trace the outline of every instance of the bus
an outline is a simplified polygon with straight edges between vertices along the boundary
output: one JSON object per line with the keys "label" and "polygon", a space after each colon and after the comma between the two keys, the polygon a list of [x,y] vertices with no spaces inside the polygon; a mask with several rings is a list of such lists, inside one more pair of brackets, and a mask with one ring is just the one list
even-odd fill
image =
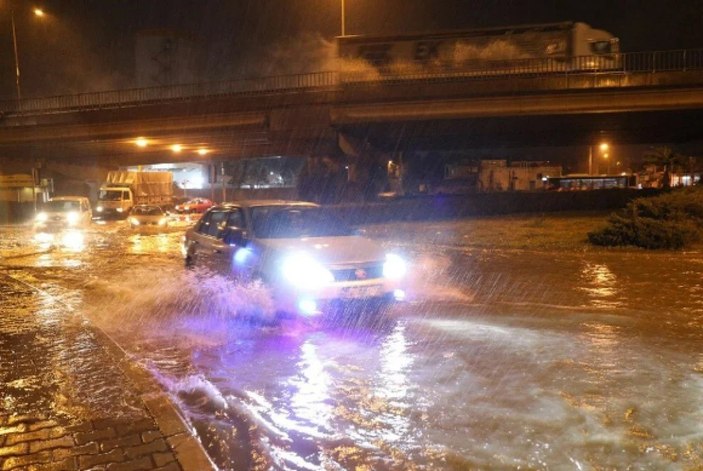
{"label": "bus", "polygon": [[637,188],[637,175],[567,175],[558,177],[546,177],[546,189],[554,191],[572,191],[589,190],[614,189]]}

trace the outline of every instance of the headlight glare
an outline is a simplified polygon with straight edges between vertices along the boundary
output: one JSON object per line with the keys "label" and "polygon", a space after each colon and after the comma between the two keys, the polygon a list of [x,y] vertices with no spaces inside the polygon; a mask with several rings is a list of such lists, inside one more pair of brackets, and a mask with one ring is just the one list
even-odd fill
{"label": "headlight glare", "polygon": [[331,272],[307,254],[294,254],[283,260],[281,267],[283,277],[289,283],[297,288],[310,289],[316,289],[333,282],[334,278]]}
{"label": "headlight glare", "polygon": [[35,218],[35,221],[41,223],[45,222],[48,220],[48,216],[47,213],[43,212],[41,212],[37,214]]}
{"label": "headlight glare", "polygon": [[383,273],[384,277],[391,279],[399,279],[404,277],[407,271],[407,267],[405,261],[399,256],[395,254],[386,254],[386,260],[383,266]]}
{"label": "headlight glare", "polygon": [[137,226],[140,225],[140,221],[133,217],[131,217],[129,221],[131,225]]}
{"label": "headlight glare", "polygon": [[74,225],[78,223],[79,219],[79,214],[76,212],[70,212],[66,214],[66,219],[69,225]]}

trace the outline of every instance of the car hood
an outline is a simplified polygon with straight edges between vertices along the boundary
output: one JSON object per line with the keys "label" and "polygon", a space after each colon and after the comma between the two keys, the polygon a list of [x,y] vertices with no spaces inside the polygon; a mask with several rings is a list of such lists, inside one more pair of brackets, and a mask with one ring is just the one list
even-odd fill
{"label": "car hood", "polygon": [[360,236],[342,236],[338,237],[317,237],[293,239],[257,239],[255,242],[267,256],[277,258],[286,254],[304,252],[312,256],[321,263],[328,266],[343,266],[383,261],[385,257],[385,252],[378,242]]}
{"label": "car hood", "polygon": [[130,215],[131,218],[133,218],[138,221],[145,221],[147,222],[158,221],[166,218],[166,215]]}

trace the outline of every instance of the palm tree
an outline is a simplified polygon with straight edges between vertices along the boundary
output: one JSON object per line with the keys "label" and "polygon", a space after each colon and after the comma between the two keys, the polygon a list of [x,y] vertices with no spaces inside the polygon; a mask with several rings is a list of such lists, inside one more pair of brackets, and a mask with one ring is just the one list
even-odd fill
{"label": "palm tree", "polygon": [[662,187],[668,190],[671,186],[671,174],[677,166],[682,165],[685,160],[684,156],[676,152],[672,149],[665,146],[653,148],[645,154],[645,159],[647,163],[652,163],[658,166],[663,166],[664,173],[662,179]]}

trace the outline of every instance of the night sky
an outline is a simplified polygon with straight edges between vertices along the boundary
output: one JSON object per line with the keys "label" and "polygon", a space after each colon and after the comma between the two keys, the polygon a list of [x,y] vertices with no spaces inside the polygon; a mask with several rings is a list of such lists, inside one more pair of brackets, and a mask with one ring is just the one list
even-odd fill
{"label": "night sky", "polygon": [[[219,80],[245,76],[268,75],[313,71],[316,65],[311,51],[340,34],[340,0],[46,0],[35,4],[46,10],[47,16],[40,20],[31,14],[32,3],[14,0],[23,94],[27,96],[43,96],[85,92],[134,86],[134,40],[139,31],[158,29],[176,31],[191,38],[201,52],[198,65],[202,79]],[[597,28],[607,30],[619,37],[623,51],[658,50],[703,47],[703,0],[670,2],[596,0],[573,2],[562,1],[440,0],[346,0],[347,34],[382,34],[575,20],[586,22]],[[0,98],[14,98],[14,66],[8,2],[4,1],[0,7]]]}

